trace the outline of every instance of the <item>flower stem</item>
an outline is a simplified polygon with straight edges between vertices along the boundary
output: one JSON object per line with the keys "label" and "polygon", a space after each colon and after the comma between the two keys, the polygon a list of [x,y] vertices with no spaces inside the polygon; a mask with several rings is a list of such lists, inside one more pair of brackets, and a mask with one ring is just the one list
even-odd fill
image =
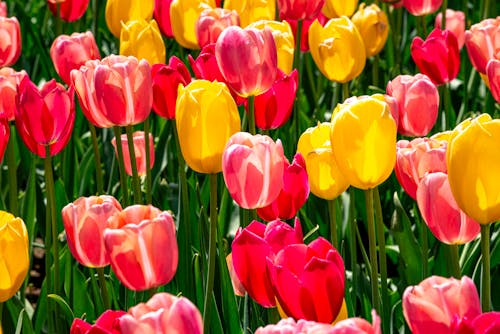
{"label": "flower stem", "polygon": [[490,269],[490,224],[481,224],[481,242],[482,264],[481,288],[481,292],[482,310],[484,312],[489,312],[491,309],[491,292]]}
{"label": "flower stem", "polygon": [[96,178],[97,192],[99,195],[104,194],[103,177],[103,175],[101,163],[101,158],[99,149],[97,136],[95,126],[91,123],[89,121],[89,127],[91,135],[95,161],[96,171]]}
{"label": "flower stem", "polygon": [[448,6],[448,0],[443,0],[442,6],[441,9],[441,15],[442,13],[441,21],[441,25],[440,29],[443,30],[445,29],[446,25],[446,10]]}
{"label": "flower stem", "polygon": [[248,97],[248,112],[249,128],[249,132],[253,135],[257,134],[256,133],[255,121],[255,117],[254,102],[255,96],[252,95]]}
{"label": "flower stem", "polygon": [[133,126],[127,126],[126,128],[127,140],[132,172],[133,192],[135,204],[142,204],[142,196],[139,176],[138,176],[136,156],[135,155],[135,151],[133,137]]}
{"label": "flower stem", "polygon": [[449,260],[450,270],[451,268],[450,275],[458,279],[461,277],[461,273],[459,261],[459,252],[458,245],[448,245]]}
{"label": "flower stem", "polygon": [[332,199],[334,200],[328,200],[328,205],[330,220],[330,232],[332,244],[334,247],[338,249],[337,227],[336,206],[336,199]]}
{"label": "flower stem", "polygon": [[[349,211],[348,215],[349,219],[348,221],[349,227],[349,243],[351,268],[353,279],[353,286],[357,286],[358,272],[356,267],[357,265],[357,256],[356,233],[355,208],[355,200],[354,189],[350,188],[349,191],[349,198],[350,196],[349,205]],[[354,310],[356,310],[357,301],[355,293],[352,297],[352,305]]]}
{"label": "flower stem", "polygon": [[[54,281],[53,292],[59,295],[59,253],[57,235],[57,225],[55,207],[55,199],[54,180],[52,168],[52,158],[50,154],[50,146],[46,144],[46,157],[44,158],[45,178],[46,187],[47,205],[47,225],[50,222],[52,253],[53,251],[54,277]],[[50,273],[50,266],[49,268],[49,275]]]}
{"label": "flower stem", "polygon": [[103,304],[99,302],[99,299],[103,300],[102,299],[102,294],[100,294],[97,284],[95,276],[96,276],[96,273],[94,268],[89,268],[90,276],[90,283],[95,300],[95,306],[98,312],[100,313],[104,312],[107,308],[105,308]]}
{"label": "flower stem", "polygon": [[17,167],[15,155],[15,142],[14,144],[15,137],[14,127],[11,127],[11,134],[8,143],[6,155],[7,155],[8,176],[9,188],[9,210],[15,217],[19,217],[18,206],[18,199],[17,176]]}
{"label": "flower stem", "polygon": [[103,267],[99,267],[101,268],[96,268],[96,269],[98,276],[99,284],[100,286],[102,299],[105,310],[107,310],[111,308],[111,307],[108,290],[107,288],[105,276]]}
{"label": "flower stem", "polygon": [[119,171],[120,177],[120,181],[122,189],[123,202],[124,202],[127,207],[129,204],[128,190],[127,183],[127,178],[125,173],[124,162],[123,152],[121,140],[121,129],[117,126],[113,127],[114,133],[116,139],[116,143],[118,158]]}
{"label": "flower stem", "polygon": [[342,83],[342,98],[344,102],[347,98],[349,98],[350,93],[349,90],[349,82],[345,82],[347,83]]}
{"label": "flower stem", "polygon": [[378,268],[376,247],[375,224],[374,220],[373,189],[368,189],[364,191],[365,195],[366,207],[367,221],[368,229],[370,262],[371,270],[370,274],[371,278],[372,302],[372,306],[377,312],[377,314],[381,314],[380,311],[380,299],[378,287]]}
{"label": "flower stem", "polygon": [[[490,0],[485,0],[484,3],[484,7],[483,14],[482,16],[483,20],[488,18],[489,16],[489,10],[490,4]],[[484,309],[483,312],[485,312]]]}
{"label": "flower stem", "polygon": [[372,84],[377,87],[378,87],[379,81],[379,56],[378,54],[374,56],[372,64]]}
{"label": "flower stem", "polygon": [[293,117],[293,123],[295,127],[293,141],[295,143],[297,143],[300,133],[301,133],[299,123],[299,109],[300,111],[299,105],[301,88],[302,76],[301,46],[301,39],[303,24],[303,20],[297,20],[297,28],[295,42],[295,48],[294,53],[293,66],[298,72],[298,82],[296,96],[294,104]]}
{"label": "flower stem", "polygon": [[377,234],[379,253],[380,272],[381,278],[381,285],[382,307],[383,312],[381,316],[383,320],[383,326],[386,333],[389,329],[387,328],[390,310],[387,280],[387,262],[385,246],[385,238],[384,227],[381,203],[378,187],[377,186],[374,190],[375,211]]}
{"label": "flower stem", "polygon": [[150,122],[149,117],[145,119],[144,126],[144,132],[145,148],[146,154],[145,152],[146,160],[146,204],[152,204],[152,191],[151,169],[150,144],[149,137],[150,129],[149,131],[150,126]]}
{"label": "flower stem", "polygon": [[245,293],[244,302],[243,321],[243,332],[244,334],[248,333],[249,325],[249,298],[248,293]]}

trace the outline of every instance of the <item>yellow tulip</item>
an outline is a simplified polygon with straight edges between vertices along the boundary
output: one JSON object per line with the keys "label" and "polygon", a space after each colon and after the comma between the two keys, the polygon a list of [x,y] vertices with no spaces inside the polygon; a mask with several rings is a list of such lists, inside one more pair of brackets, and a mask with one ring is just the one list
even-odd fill
{"label": "yellow tulip", "polygon": [[299,138],[297,151],[304,157],[309,180],[310,189],[313,194],[323,199],[330,200],[337,197],[349,187],[349,184],[336,165],[330,142],[331,123],[324,123],[320,123],[315,127],[307,129]]}
{"label": "yellow tulip", "polygon": [[181,150],[184,158],[189,167],[200,173],[217,173],[222,171],[222,153],[229,138],[235,133],[240,131],[240,118],[236,104],[225,84],[216,81],[212,82],[204,80],[196,80],[184,87],[179,85],[176,107],[176,122]]}
{"label": "yellow tulip", "polygon": [[4,211],[0,211],[0,298],[0,302],[4,302],[13,296],[20,288],[27,274],[29,267],[28,236],[27,230],[23,221],[21,218],[16,218],[11,214]]}
{"label": "yellow tulip", "polygon": [[278,61],[278,68],[286,74],[290,74],[293,68],[294,48],[294,38],[292,30],[288,22],[284,21],[278,21],[260,20],[249,25],[248,27],[252,27],[260,30],[264,30],[267,26],[272,32],[275,43],[277,51]]}
{"label": "yellow tulip", "polygon": [[155,20],[148,21],[144,20],[136,20],[130,21],[123,25],[120,37],[120,55],[133,56],[139,59],[146,59],[150,64],[165,63],[166,55],[165,46],[158,26]]}
{"label": "yellow tulip", "polygon": [[154,0],[107,0],[105,11],[106,24],[111,32],[115,37],[120,38],[120,34],[122,27],[122,22],[126,22],[140,19],[149,20],[152,18],[154,6]]}
{"label": "yellow tulip", "polygon": [[367,96],[359,98],[351,98],[337,107],[332,118],[331,140],[333,153],[339,168],[350,184],[364,190],[376,187],[389,177],[394,167],[396,160],[396,124],[391,114],[387,103],[379,99]]}
{"label": "yellow tulip", "polygon": [[276,15],[276,0],[225,0],[223,6],[224,8],[237,11],[240,18],[241,27],[245,27],[250,24],[257,21],[262,20],[274,20]]}
{"label": "yellow tulip", "polygon": [[170,17],[172,30],[175,40],[182,46],[189,49],[199,49],[199,46],[196,33],[196,23],[200,15],[204,10],[217,7],[216,6],[215,0],[172,0],[170,7]]}
{"label": "yellow tulip", "polygon": [[322,11],[325,16],[329,18],[337,18],[342,16],[346,16],[350,17],[355,11],[358,4],[358,0],[326,0],[324,5]]}
{"label": "yellow tulip", "polygon": [[453,195],[459,207],[470,217],[482,224],[492,223],[500,219],[500,119],[493,119],[487,114],[483,114],[474,119],[469,119],[459,124],[451,134],[447,152],[448,178]]}
{"label": "yellow tulip", "polygon": [[351,19],[357,28],[361,35],[365,46],[366,56],[369,57],[376,55],[383,49],[388,38],[389,26],[387,15],[375,4],[367,6],[363,3],[359,6],[358,10]]}
{"label": "yellow tulip", "polygon": [[365,47],[362,39],[355,25],[346,16],[341,18],[329,20],[324,27],[316,20],[312,24],[309,29],[309,48],[314,61],[321,72],[330,80],[342,83],[348,82],[359,75],[364,68],[366,60]]}

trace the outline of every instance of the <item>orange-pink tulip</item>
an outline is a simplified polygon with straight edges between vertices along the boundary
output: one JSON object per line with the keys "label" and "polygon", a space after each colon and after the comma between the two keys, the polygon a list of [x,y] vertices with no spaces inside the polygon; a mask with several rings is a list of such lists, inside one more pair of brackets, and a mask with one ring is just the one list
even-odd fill
{"label": "orange-pink tulip", "polygon": [[492,94],[497,103],[500,103],[500,60],[493,59],[488,62],[486,69],[486,72],[489,84],[489,87]]}
{"label": "orange-pink tulip", "polygon": [[4,155],[10,136],[10,127],[7,119],[5,118],[0,118],[0,163],[2,162]]}
{"label": "orange-pink tulip", "polygon": [[23,70],[17,72],[13,69],[8,67],[0,68],[0,96],[2,97],[0,100],[0,118],[5,118],[9,121],[13,121],[15,117],[15,112],[17,107],[16,102],[18,90],[19,85],[22,80],[28,74]]}
{"label": "orange-pink tulip", "polygon": [[[457,38],[458,44],[460,49],[462,48],[465,42],[465,14],[461,11],[455,11],[451,9],[446,9],[446,15],[445,28],[451,31]],[[435,28],[441,28],[442,22],[442,14],[441,12],[436,16],[435,23]]]}
{"label": "orange-pink tulip", "polygon": [[499,17],[486,19],[476,24],[472,25],[470,29],[465,32],[465,43],[470,60],[475,69],[482,74],[486,74],[486,67],[489,60],[494,59],[500,60],[500,38],[498,37],[500,34],[500,15]]}
{"label": "orange-pink tulip", "polygon": [[380,318],[374,310],[372,310],[372,325],[364,319],[356,317],[343,320],[335,324],[332,331],[327,334],[381,334],[381,322]]}
{"label": "orange-pink tulip", "polygon": [[[136,161],[137,171],[139,176],[146,175],[147,171],[146,164],[146,148],[145,135],[144,131],[137,131],[133,133],[133,143]],[[132,171],[131,162],[128,143],[128,139],[126,134],[121,134],[121,142],[122,146],[125,170],[128,175],[132,176]],[[149,165],[151,169],[154,164],[155,159],[154,148],[154,142],[153,137],[151,133],[149,133]],[[116,144],[116,138],[113,138],[111,142],[114,148],[117,155],[118,155]]]}
{"label": "orange-pink tulip", "polygon": [[21,37],[20,26],[18,21],[16,17],[9,18],[0,16],[0,36],[2,36],[0,39],[0,67],[9,66],[15,64],[19,57],[21,53],[21,44],[22,42]]}
{"label": "orange-pink tulip", "polygon": [[72,22],[77,20],[81,18],[84,14],[88,7],[90,0],[48,0],[48,6],[50,10],[54,16],[59,17],[63,20],[67,22]]}
{"label": "orange-pink tulip", "polygon": [[198,43],[201,48],[209,44],[216,42],[223,30],[230,26],[238,26],[240,25],[238,13],[233,10],[218,8],[209,8],[211,9],[206,9],[201,13],[196,22],[196,34]]}
{"label": "orange-pink tulip", "polygon": [[416,16],[420,16],[429,14],[433,13],[438,10],[441,6],[443,0],[402,0],[402,4],[412,15]]}
{"label": "orange-pink tulip", "polygon": [[7,17],[8,12],[7,7],[7,6],[6,2],[2,1],[0,3],[0,17]]}

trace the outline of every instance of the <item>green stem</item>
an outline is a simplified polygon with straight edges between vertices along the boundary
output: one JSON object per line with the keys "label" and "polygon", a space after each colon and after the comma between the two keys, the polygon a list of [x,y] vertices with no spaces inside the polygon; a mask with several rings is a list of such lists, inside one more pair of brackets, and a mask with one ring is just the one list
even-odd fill
{"label": "green stem", "polygon": [[5,303],[1,302],[0,303],[0,333],[3,333],[2,322],[3,324],[3,304]]}
{"label": "green stem", "polygon": [[139,175],[138,177],[137,164],[133,136],[133,126],[126,126],[126,130],[129,154],[130,158],[132,173],[133,190],[134,200],[135,204],[142,204],[142,196]]}
{"label": "green stem", "polygon": [[[350,200],[349,203],[349,222],[348,220],[349,228],[349,243],[350,255],[351,269],[353,277],[353,286],[355,287],[359,286],[357,281],[358,277],[357,264],[357,256],[356,233],[355,208],[355,202],[354,189],[350,188],[349,191]],[[357,302],[356,294],[353,294],[352,299],[351,297],[353,310],[356,310],[356,306]],[[349,316],[353,316],[352,314]]]}
{"label": "green stem", "polygon": [[445,30],[446,24],[446,10],[448,6],[448,0],[443,0],[442,6],[441,9],[441,13],[442,17],[441,21],[441,25],[440,29],[443,30]]}
{"label": "green stem", "polygon": [[46,145],[46,156],[44,159],[45,177],[46,189],[48,218],[46,222],[50,222],[51,227],[52,249],[54,261],[54,281],[53,292],[59,295],[59,253],[57,235],[57,225],[55,205],[55,199],[54,180],[52,168],[52,158],[50,154],[50,146]]}
{"label": "green stem", "polygon": [[100,298],[102,301],[102,294],[100,294],[99,290],[95,276],[95,269],[93,268],[89,268],[90,276],[90,282],[94,296],[94,297],[96,301],[95,306],[98,312],[100,313],[104,312],[107,308],[104,307],[104,304],[100,303]]}
{"label": "green stem", "polygon": [[451,269],[450,276],[452,276],[458,279],[462,278],[461,277],[461,271],[459,261],[459,250],[458,245],[448,245],[449,258],[449,262],[450,268]]}
{"label": "green stem", "polygon": [[378,87],[379,81],[379,56],[378,54],[374,56],[372,66],[372,84],[376,87]]}
{"label": "green stem", "polygon": [[148,300],[152,298],[156,293],[157,292],[157,288],[155,287],[153,287],[149,289],[148,292]]}
{"label": "green stem", "polygon": [[426,18],[426,15],[423,15],[418,17],[419,21],[420,21],[421,27],[422,38],[424,38],[425,39],[427,35]]}
{"label": "green stem", "polygon": [[[489,18],[489,12],[490,4],[490,0],[484,0],[484,7],[483,14],[482,16],[483,20]],[[483,312],[485,312],[484,309]]]}
{"label": "green stem", "polygon": [[255,117],[254,102],[255,96],[252,95],[248,97],[248,112],[249,128],[249,132],[253,135],[257,134],[256,133],[255,121]]}
{"label": "green stem", "polygon": [[449,128],[448,127],[448,123],[451,127],[453,127],[454,121],[454,111],[451,103],[451,99],[449,83],[446,83],[443,88],[443,96],[444,100],[443,102],[444,104],[445,118],[444,122],[442,124],[442,131],[444,131]]}
{"label": "green stem", "polygon": [[379,258],[381,281],[381,285],[382,307],[383,312],[381,316],[383,321],[384,332],[388,332],[388,328],[390,311],[390,304],[388,292],[387,277],[387,262],[385,246],[385,235],[384,226],[380,196],[379,191],[377,186],[374,190],[375,210],[376,223],[378,244],[379,252]]}
{"label": "green stem", "polygon": [[7,155],[7,161],[9,185],[9,210],[15,217],[19,217],[18,204],[18,199],[17,176],[17,167],[15,155],[15,135],[14,128],[12,125],[11,130],[11,134],[8,143],[6,155]]}
{"label": "green stem", "polygon": [[244,301],[243,320],[243,332],[244,334],[248,333],[249,329],[249,298],[248,293],[245,293]]}
{"label": "green stem", "polygon": [[150,151],[150,144],[149,137],[150,129],[149,131],[150,126],[150,122],[149,117],[145,119],[144,126],[145,146],[146,166],[146,204],[152,204],[152,195],[151,191],[152,187],[151,170]]}
{"label": "green stem", "polygon": [[95,161],[96,171],[96,177],[97,193],[100,195],[104,194],[103,175],[103,171],[102,171],[100,151],[99,149],[97,136],[95,126],[91,123],[90,122],[88,123],[91,135]]}
{"label": "green stem", "polygon": [[372,304],[373,308],[377,311],[377,314],[381,314],[380,305],[380,299],[378,287],[378,268],[376,247],[375,224],[374,220],[373,189],[368,189],[364,191],[366,204],[367,223],[368,227],[369,246],[369,253],[371,270],[370,270],[372,298]]}
{"label": "green stem", "polygon": [[300,50],[301,42],[301,38],[303,26],[303,21],[298,19],[297,24],[297,28],[295,40],[295,46],[294,55],[293,66],[298,72],[298,82],[296,96],[294,104],[293,117],[293,123],[295,128],[293,132],[293,142],[296,144],[301,133],[299,123],[299,104],[301,91],[302,73],[301,48]]}
{"label": "green stem", "polygon": [[120,182],[122,189],[123,202],[125,203],[125,207],[129,205],[129,199],[128,192],[127,179],[124,166],[124,160],[122,144],[121,139],[121,129],[115,126],[113,129],[116,140],[116,144],[118,159],[117,159],[119,167]]}
{"label": "green stem", "polygon": [[99,15],[98,11],[99,9],[98,0],[93,0],[92,3],[92,10],[93,14],[92,19],[92,31],[95,39],[98,46],[100,46],[100,41],[98,37],[98,25]]}
{"label": "green stem", "polygon": [[482,264],[481,288],[481,292],[482,312],[489,312],[491,309],[491,292],[490,269],[490,224],[481,224],[481,242]]}
{"label": "green stem", "polygon": [[349,99],[350,94],[349,89],[349,82],[345,82],[347,83],[342,83],[342,98],[344,102],[348,97]]}
{"label": "green stem", "polygon": [[338,249],[337,227],[336,203],[336,199],[332,199],[334,200],[328,200],[328,205],[330,220],[330,232],[332,244],[334,247]]}
{"label": "green stem", "polygon": [[420,217],[419,209],[417,207],[416,202],[414,202],[414,210],[417,223],[420,229],[420,243],[422,254],[422,269],[423,277],[427,277],[428,275],[428,228],[426,224],[424,223]]}
{"label": "green stem", "polygon": [[111,308],[110,300],[105,278],[104,269],[103,267],[99,267],[101,268],[96,268],[96,269],[98,276],[99,283],[101,290],[101,294],[103,303],[105,310],[107,310]]}

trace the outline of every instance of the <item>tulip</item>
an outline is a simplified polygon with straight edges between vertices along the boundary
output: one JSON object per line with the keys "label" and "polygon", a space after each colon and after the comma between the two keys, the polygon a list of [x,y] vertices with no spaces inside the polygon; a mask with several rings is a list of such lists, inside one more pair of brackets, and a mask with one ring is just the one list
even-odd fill
{"label": "tulip", "polygon": [[402,0],[402,4],[407,10],[411,14],[415,16],[420,16],[430,14],[435,12],[441,7],[443,0]]}
{"label": "tulip", "polygon": [[101,196],[81,197],[65,206],[62,210],[62,218],[70,251],[77,261],[83,265],[89,267],[103,267],[109,264],[109,256],[105,250],[103,234],[106,227],[108,227],[108,218],[118,212],[122,211],[122,207],[114,197],[106,195]]}
{"label": "tulip", "polygon": [[61,151],[66,145],[72,133],[75,118],[74,91],[71,86],[67,92],[64,87],[53,79],[45,83],[40,90],[30,80],[27,76],[22,79],[19,88],[18,107],[15,114],[17,132],[30,151],[45,159],[46,155],[46,147],[48,147],[51,156],[55,155]]}
{"label": "tulip", "polygon": [[21,39],[20,26],[18,21],[15,16],[10,18],[4,17],[0,17],[0,34],[2,37],[0,40],[0,67],[9,66],[15,64],[19,57],[21,53]]}
{"label": "tulip", "polygon": [[2,251],[2,255],[0,258],[0,266],[2,269],[2,275],[0,275],[0,302],[4,302],[13,296],[19,289],[22,285],[27,274],[29,267],[28,236],[26,226],[21,218],[16,218],[11,214],[4,211],[0,211],[0,248]]}
{"label": "tulip", "polygon": [[432,276],[422,281],[419,285],[407,287],[403,295],[403,313],[406,321],[413,334],[426,333],[459,333],[460,328],[469,324],[481,313],[481,309],[478,294],[473,281],[465,275],[461,280],[436,276]]}
{"label": "tulip", "polygon": [[458,75],[460,64],[460,59],[458,43],[455,35],[448,30],[443,31],[436,27],[429,35],[424,42],[419,36],[414,38],[411,45],[411,56],[421,72],[429,77],[437,86],[451,81]]}
{"label": "tulip", "polygon": [[231,26],[224,30],[217,41],[215,51],[217,62],[227,84],[239,95],[245,97],[253,95],[258,95],[269,89],[275,80],[277,72],[277,55],[276,46],[271,31],[267,29],[263,31],[252,28],[243,29],[236,26]]}
{"label": "tulip", "polygon": [[125,23],[129,21],[143,19],[148,21],[152,18],[154,5],[154,0],[107,0],[106,4],[105,13],[106,24],[111,32],[115,37],[120,38],[122,26],[122,22]]}
{"label": "tulip", "polygon": [[172,279],[176,272],[178,260],[178,251],[176,237],[175,224],[169,212],[160,210],[150,205],[132,205],[108,218],[108,227],[104,231],[104,243],[109,256],[112,269],[121,282],[128,288],[135,291],[148,289],[166,284]]}
{"label": "tulip", "polygon": [[358,0],[326,0],[324,5],[322,9],[322,13],[329,18],[338,18],[344,16],[351,17],[355,11],[358,5]]}
{"label": "tulip", "polygon": [[[302,21],[301,41],[301,45],[300,47],[302,52],[306,52],[309,51],[309,29],[312,23],[317,19],[322,26],[326,24],[329,20],[321,11],[317,16],[311,19],[307,19]],[[293,33],[293,37],[297,35],[297,20],[287,20],[291,27]]]}
{"label": "tulip", "polygon": [[58,0],[47,0],[48,6],[50,10],[54,16],[59,17],[63,20],[67,22],[72,22],[77,20],[81,18],[84,14],[87,9],[89,4],[89,0],[66,0],[62,1]]}
{"label": "tulip", "polygon": [[175,107],[178,93],[177,89],[180,83],[184,86],[191,82],[191,76],[186,66],[179,58],[172,56],[169,61],[169,65],[161,64],[154,64],[152,67],[152,77],[153,99],[153,103],[152,107],[154,112],[155,112],[160,116],[167,119],[175,119]]}
{"label": "tulip", "polygon": [[70,74],[73,69],[79,69],[88,60],[101,59],[100,54],[93,35],[90,31],[83,33],[74,33],[70,35],[59,35],[54,41],[50,49],[50,55],[56,71],[63,81],[69,86],[71,85],[71,78]]}
{"label": "tulip", "polygon": [[370,57],[379,53],[384,47],[388,37],[389,25],[387,15],[375,4],[366,6],[363,2],[351,19],[358,30],[364,42],[366,57]]}
{"label": "tulip", "polygon": [[497,103],[500,103],[500,60],[493,59],[488,62],[488,64],[486,70],[490,90],[493,96]]}
{"label": "tulip", "polygon": [[259,327],[255,332],[255,334],[320,334],[329,334],[333,331],[333,326],[328,324],[320,323],[313,321],[309,321],[302,319],[296,321],[292,318],[286,318],[281,320],[276,324],[271,324],[264,327]]}
{"label": "tulip", "polygon": [[155,0],[154,5],[154,18],[157,23],[162,34],[169,38],[175,37],[173,35],[170,16],[170,7],[173,0]]}
{"label": "tulip", "polygon": [[184,158],[189,167],[198,172],[210,174],[220,172],[222,168],[222,153],[227,142],[232,135],[240,130],[240,119],[237,107],[225,84],[218,82],[211,82],[204,80],[195,80],[185,87],[179,86],[178,96],[176,106],[176,123],[181,151]]}
{"label": "tulip", "polygon": [[28,74],[23,70],[17,72],[11,68],[7,67],[0,68],[0,96],[3,96],[0,100],[0,118],[5,118],[9,121],[13,121],[15,117],[15,112],[17,107],[16,102],[18,91],[18,87],[22,79]]}
{"label": "tulip", "polygon": [[0,118],[0,163],[2,162],[6,148],[8,144],[10,136],[10,127],[7,119],[5,118]]}
{"label": "tulip", "polygon": [[474,333],[479,334],[492,334],[500,332],[500,312],[486,312],[476,317],[472,323],[471,327],[475,330]]}
{"label": "tulip", "polygon": [[344,295],[344,264],[339,252],[325,239],[320,237],[308,245],[302,244],[291,244],[280,250],[274,258],[267,258],[268,267],[267,267],[277,301],[286,315],[299,319],[309,320],[326,323],[332,323],[335,319],[341,308]]}
{"label": "tulip", "polygon": [[159,334],[173,333],[180,334],[203,334],[203,324],[201,314],[194,304],[188,299],[184,297],[177,297],[168,293],[157,293],[145,303],[141,303],[129,309],[128,313],[123,316],[119,319],[120,334],[148,334],[152,333]]}
{"label": "tulip", "polygon": [[287,220],[292,218],[296,215],[298,211],[306,201],[309,195],[309,187],[308,176],[306,170],[305,160],[299,152],[294,157],[291,165],[285,157],[283,177],[283,187],[278,196],[270,205],[257,209],[257,213],[264,221],[271,221],[277,219]]}
{"label": "tulip", "polygon": [[397,156],[395,168],[395,173],[399,182],[407,194],[412,198],[416,200],[417,188],[421,181],[427,173],[431,173],[440,172],[447,173],[446,156],[447,142],[445,141],[429,138],[417,138],[411,141],[399,140],[397,143]]}
{"label": "tulip", "polygon": [[[465,14],[461,11],[455,11],[451,9],[446,9],[446,15],[445,28],[453,33],[457,39],[458,45],[460,50],[462,48],[465,42]],[[435,23],[435,28],[441,28],[442,24],[442,14],[441,12],[436,16]]]}
{"label": "tulip", "polygon": [[328,334],[343,334],[347,333],[352,334],[381,334],[381,322],[380,318],[374,310],[372,310],[372,325],[364,319],[360,318],[351,318],[343,320],[335,324],[332,331]]}
{"label": "tulip", "polygon": [[355,25],[346,17],[342,17],[337,19],[331,19],[323,28],[318,21],[313,22],[309,29],[309,45],[312,57],[321,72],[330,80],[337,82],[344,83],[349,81],[358,76],[364,68],[366,61],[365,47],[361,36]]}
{"label": "tulip", "polygon": [[227,143],[222,156],[222,169],[225,182],[230,194],[239,206],[246,209],[254,209],[264,207],[272,203],[278,196],[283,186],[283,174],[285,163],[285,159],[282,145],[279,138],[276,143],[269,137],[265,135],[252,135],[246,132],[239,132],[230,137]]}
{"label": "tulip", "polygon": [[243,285],[239,279],[234,269],[234,267],[232,257],[232,253],[229,253],[226,257],[226,262],[231,280],[233,288],[234,293],[239,296],[244,297],[246,292],[246,291]]}
{"label": "tulip", "polygon": [[374,97],[366,97],[347,100],[337,107],[332,118],[331,139],[333,155],[340,171],[351,185],[364,190],[376,187],[389,177],[394,167],[396,160],[396,124],[391,114],[387,103]]}
{"label": "tulip", "polygon": [[272,307],[276,306],[276,301],[268,271],[266,269],[266,265],[267,258],[273,259],[277,253],[287,245],[303,243],[303,236],[300,222],[297,217],[293,228],[284,222],[276,220],[265,225],[257,221],[252,221],[245,229],[239,228],[232,243],[232,256],[234,269],[237,276],[251,298],[264,307]]}
{"label": "tulip", "polygon": [[97,319],[94,325],[92,325],[80,319],[75,318],[70,329],[70,334],[113,334],[117,333],[118,323],[119,319],[127,313],[125,311],[117,310],[107,310]]}
{"label": "tulip", "polygon": [[209,44],[216,42],[219,36],[225,28],[235,25],[235,26],[239,26],[239,17],[236,11],[219,8],[211,8],[209,9],[205,9],[200,15],[196,22],[196,33],[198,44],[201,48]]}
{"label": "tulip", "polygon": [[317,16],[325,4],[325,0],[279,0],[277,1],[279,9],[280,19],[285,20],[299,20],[310,19]]}
{"label": "tulip", "polygon": [[82,110],[87,119],[97,127],[106,128],[114,126],[124,126],[133,125],[143,122],[149,115],[152,104],[152,82],[150,65],[144,60],[139,61],[134,57],[112,55],[100,60],[87,61],[79,70],[72,71],[71,78],[79,99]]}
{"label": "tulip", "polygon": [[1,1],[0,4],[0,17],[7,17],[8,12],[7,10],[7,6],[6,2]]}
{"label": "tulip", "polygon": [[[137,171],[139,176],[143,176],[147,174],[146,163],[146,156],[145,137],[145,133],[142,131],[135,131],[133,134],[133,143],[136,161]],[[122,134],[121,137],[122,150],[123,150],[125,170],[128,175],[132,176],[132,171],[130,155],[129,154],[128,139],[126,134]],[[154,164],[155,157],[154,152],[154,142],[153,137],[151,133],[149,133],[149,151],[150,149],[149,157],[150,163],[149,165],[151,169]],[[113,146],[118,158],[118,154],[116,146],[116,138],[113,138],[111,142]]]}
{"label": "tulip", "polygon": [[122,24],[122,28],[120,36],[120,55],[133,56],[139,59],[146,59],[150,64],[163,63],[165,62],[166,52],[162,37],[157,24],[155,20],[148,21],[142,19],[129,21],[125,24]]}
{"label": "tulip", "polygon": [[276,11],[276,0],[225,0],[223,5],[225,9],[234,10],[239,14],[241,27],[245,27],[254,22],[261,20],[274,20]]}
{"label": "tulip", "polygon": [[494,19],[492,18],[486,19],[476,24],[472,25],[470,29],[465,32],[465,45],[471,62],[475,69],[482,74],[486,74],[486,67],[489,60],[494,59],[500,60],[500,54],[498,54],[498,50],[500,47],[500,41],[498,37],[500,33],[500,15]]}
{"label": "tulip", "polygon": [[205,10],[216,7],[214,0],[202,0],[198,1],[192,0],[173,0],[170,5],[170,17],[172,30],[174,38],[182,47],[190,49],[199,49],[196,32],[196,23],[201,13]]}
{"label": "tulip", "polygon": [[398,132],[405,136],[424,136],[428,134],[436,122],[439,108],[439,92],[433,82],[425,75],[419,73],[414,76],[406,75],[400,75],[387,83],[386,93],[397,101],[399,118],[398,125]]}

